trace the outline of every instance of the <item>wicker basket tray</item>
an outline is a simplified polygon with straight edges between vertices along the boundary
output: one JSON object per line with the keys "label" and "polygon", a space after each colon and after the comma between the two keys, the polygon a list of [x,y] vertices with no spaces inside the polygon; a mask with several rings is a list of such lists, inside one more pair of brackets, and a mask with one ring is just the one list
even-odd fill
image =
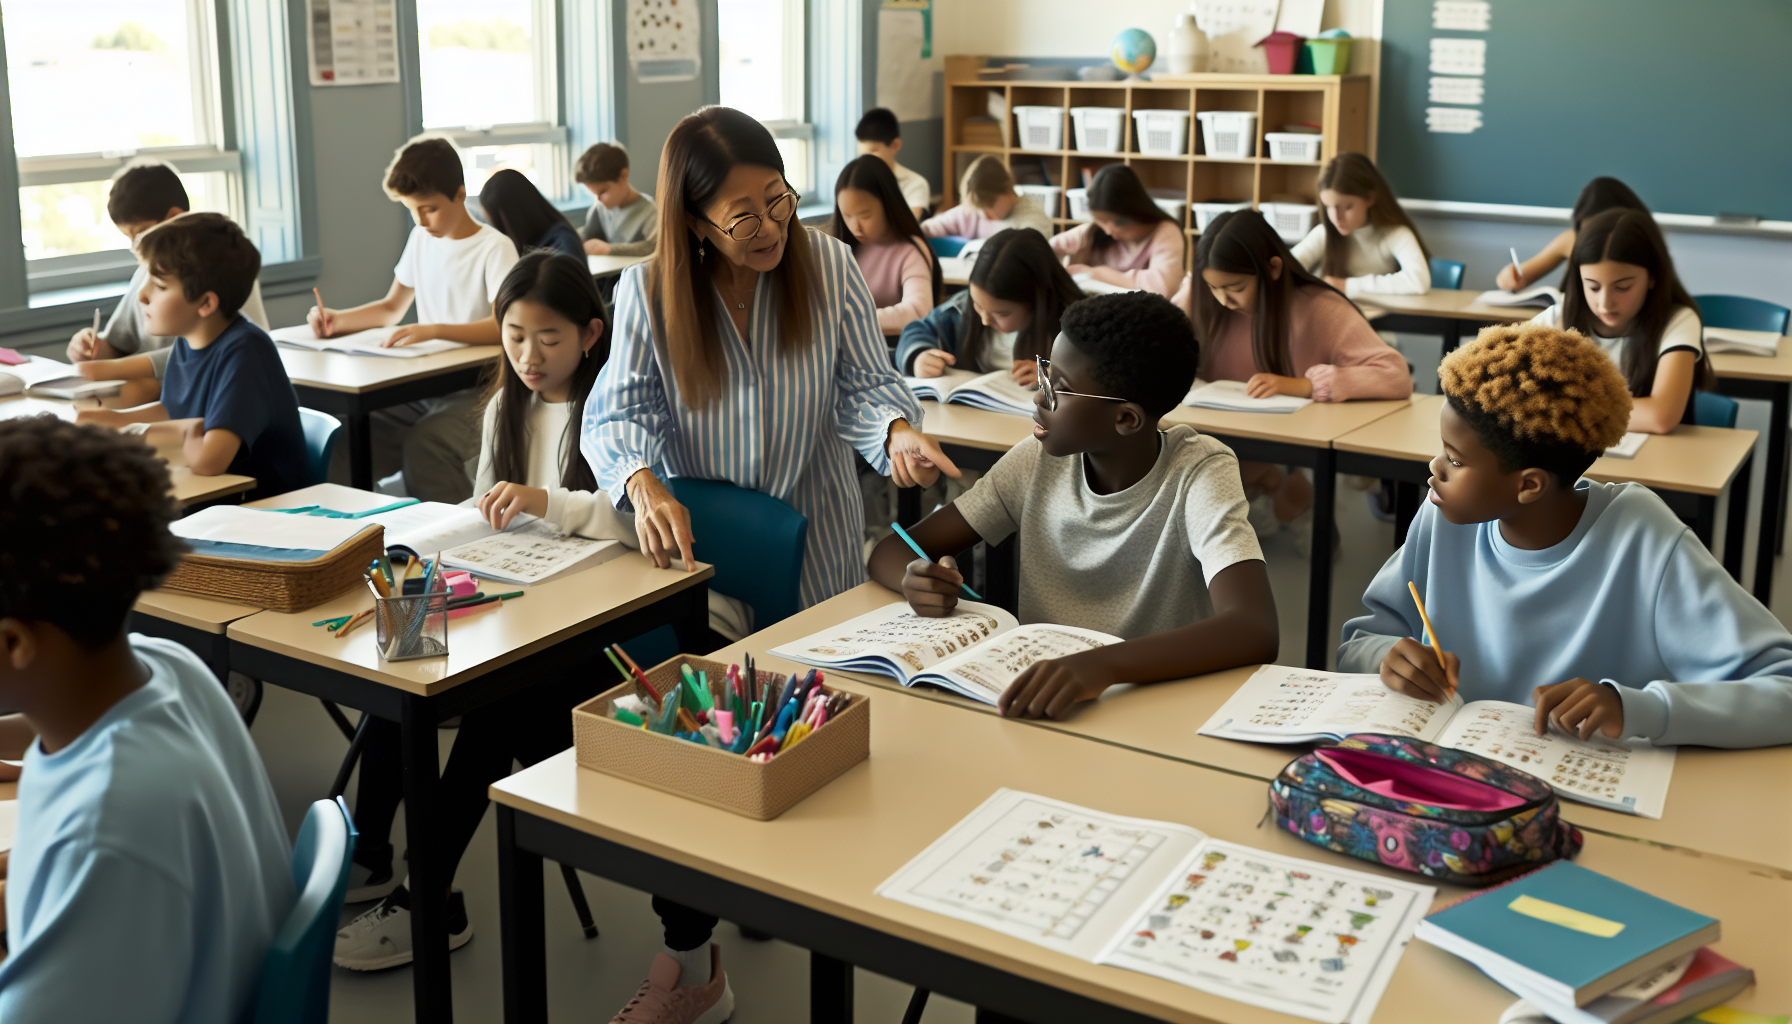
{"label": "wicker basket tray", "polygon": [[[613,700],[632,693],[632,686],[624,683],[572,709],[576,759],[580,765],[757,820],[771,820],[869,756],[870,698],[858,693],[846,709],[792,749],[763,762],[625,724],[610,717]],[[679,663],[689,663],[695,671],[724,674],[726,663],[680,654],[645,673],[657,689],[679,678]],[[769,681],[775,674],[760,670],[760,679]]]}
{"label": "wicker basket tray", "polygon": [[384,526],[372,523],[323,558],[299,562],[280,562],[186,554],[162,585],[167,589],[229,601],[256,605],[272,611],[293,612],[312,608],[339,595],[357,584],[369,564],[384,551]]}

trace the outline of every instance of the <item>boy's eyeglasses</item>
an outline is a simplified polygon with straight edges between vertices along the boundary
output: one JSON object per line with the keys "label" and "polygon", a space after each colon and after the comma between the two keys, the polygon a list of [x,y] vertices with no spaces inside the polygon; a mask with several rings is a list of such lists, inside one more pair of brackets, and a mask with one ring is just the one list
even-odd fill
{"label": "boy's eyeglasses", "polygon": [[699,214],[702,219],[734,240],[744,242],[755,238],[762,232],[765,217],[780,224],[790,219],[798,205],[801,196],[792,189],[769,203],[764,217],[754,213],[746,213],[733,218],[726,227],[718,224]]}
{"label": "boy's eyeglasses", "polygon": [[1037,372],[1037,388],[1043,396],[1043,406],[1048,411],[1056,411],[1058,396],[1089,397],[1120,402],[1127,402],[1132,400],[1112,396],[1096,395],[1071,391],[1053,383],[1050,373],[1050,360],[1036,356]]}

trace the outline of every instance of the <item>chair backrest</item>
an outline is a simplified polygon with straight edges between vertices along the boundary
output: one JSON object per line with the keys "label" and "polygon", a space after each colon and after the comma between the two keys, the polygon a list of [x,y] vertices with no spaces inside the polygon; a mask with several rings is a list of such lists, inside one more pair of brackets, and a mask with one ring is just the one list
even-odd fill
{"label": "chair backrest", "polygon": [[1466,264],[1461,262],[1431,257],[1429,264],[1432,289],[1460,290]]}
{"label": "chair backrest", "polygon": [[329,1016],[329,998],[334,938],[347,885],[356,833],[350,813],[340,798],[313,802],[299,833],[293,856],[293,871],[298,900],[277,933],[262,966],[251,1024],[326,1024]]}
{"label": "chair backrest", "polygon": [[697,558],[716,566],[712,589],[753,606],[755,628],[763,628],[801,611],[800,587],[808,519],[774,497],[725,482],[687,478],[671,478],[667,484],[675,498],[690,511]]}
{"label": "chair backrest", "polygon": [[304,436],[311,484],[324,483],[327,478],[334,445],[341,430],[341,423],[332,415],[300,406],[299,413]]}
{"label": "chair backrest", "polygon": [[1766,301],[1746,297],[1714,294],[1696,296],[1703,326],[1738,330],[1765,331],[1783,335],[1787,333],[1788,320],[1792,310]]}
{"label": "chair backrest", "polygon": [[961,236],[928,237],[928,243],[937,257],[946,258],[957,257],[970,240]]}
{"label": "chair backrest", "polygon": [[1740,406],[1735,399],[1713,392],[1694,390],[1694,414],[1693,421],[1696,425],[1735,428]]}

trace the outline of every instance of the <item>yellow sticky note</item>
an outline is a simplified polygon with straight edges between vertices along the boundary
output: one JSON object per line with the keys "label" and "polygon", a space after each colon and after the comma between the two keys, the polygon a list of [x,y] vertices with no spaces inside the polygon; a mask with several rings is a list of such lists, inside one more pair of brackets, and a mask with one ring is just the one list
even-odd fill
{"label": "yellow sticky note", "polygon": [[1625,927],[1623,923],[1612,921],[1575,909],[1522,894],[1509,904],[1509,909],[1521,914],[1577,931],[1604,938],[1617,936]]}

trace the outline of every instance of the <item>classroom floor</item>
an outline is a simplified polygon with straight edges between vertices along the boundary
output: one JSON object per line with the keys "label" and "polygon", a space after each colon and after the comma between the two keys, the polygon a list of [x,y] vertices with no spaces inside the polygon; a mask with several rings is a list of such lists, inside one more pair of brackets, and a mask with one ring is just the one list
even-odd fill
{"label": "classroom floor", "polygon": [[[587,875],[582,878],[602,935],[585,941],[557,876],[546,878],[550,999],[555,1020],[605,1021],[633,994],[661,941],[647,895]],[[317,701],[270,685],[253,731],[288,823],[295,831],[308,803],[327,791],[346,744]],[[455,1010],[459,1021],[501,1020],[501,962],[498,937],[495,818],[489,813],[462,863],[456,882],[465,892],[475,937],[453,956]],[[768,1024],[807,1018],[807,952],[780,942],[749,942],[726,922],[716,932],[737,998],[736,1024]],[[1360,612],[1362,592],[1393,549],[1393,527],[1371,517],[1364,493],[1340,479],[1336,516],[1345,542],[1335,568],[1331,635],[1336,636],[1344,621]],[[389,1024],[411,1018],[411,976],[408,968],[368,974],[337,969],[332,982],[332,1024]],[[1308,563],[1297,555],[1292,536],[1285,531],[1264,543],[1282,626],[1280,663],[1303,663]],[[891,1023],[900,1019],[911,989],[887,978],[859,970],[855,988],[859,1020]],[[928,1024],[970,1024],[974,1014],[970,1006],[935,996],[923,1020]],[[1774,613],[1783,622],[1792,622],[1792,562],[1782,558],[1776,566]],[[441,754],[445,760],[455,732],[441,731]],[[392,841],[404,847],[402,814]],[[345,920],[371,904],[345,911]]]}

